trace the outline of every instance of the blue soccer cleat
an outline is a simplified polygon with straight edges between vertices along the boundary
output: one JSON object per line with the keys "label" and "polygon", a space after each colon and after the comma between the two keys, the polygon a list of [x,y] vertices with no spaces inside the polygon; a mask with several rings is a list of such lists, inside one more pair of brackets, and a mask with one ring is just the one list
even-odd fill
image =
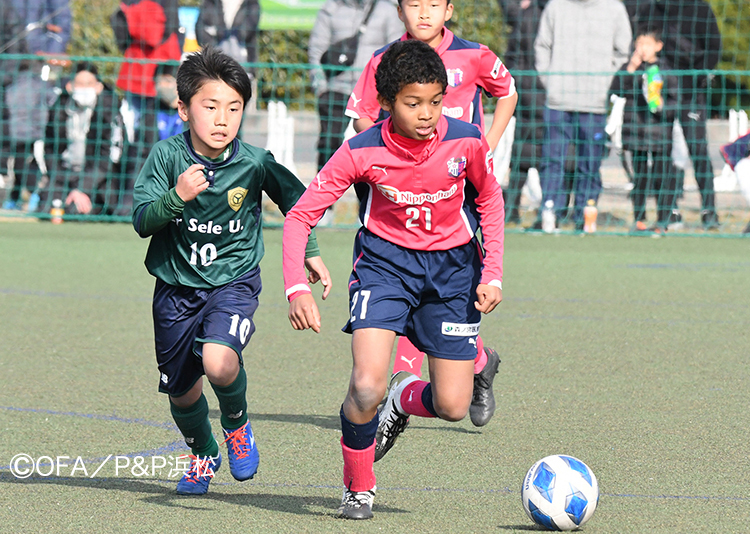
{"label": "blue soccer cleat", "polygon": [[229,430],[223,429],[225,437],[224,443],[227,443],[230,471],[232,475],[236,480],[241,481],[252,479],[257,471],[259,463],[259,455],[249,420],[245,425],[235,430]]}
{"label": "blue soccer cleat", "polygon": [[210,481],[218,470],[222,462],[221,453],[215,457],[205,456],[202,457],[190,455],[192,460],[189,468],[178,483],[176,488],[177,494],[184,495],[203,495],[207,493]]}

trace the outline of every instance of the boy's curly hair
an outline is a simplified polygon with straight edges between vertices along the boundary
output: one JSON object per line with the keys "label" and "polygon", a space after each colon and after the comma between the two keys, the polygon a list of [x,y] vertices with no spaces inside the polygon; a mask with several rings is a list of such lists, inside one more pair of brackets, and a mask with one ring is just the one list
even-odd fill
{"label": "boy's curly hair", "polygon": [[391,45],[384,54],[375,74],[376,88],[379,95],[389,103],[394,103],[397,95],[405,86],[416,83],[420,84],[437,83],[441,85],[444,94],[448,85],[445,66],[436,51],[426,43],[413,39],[398,41]]}

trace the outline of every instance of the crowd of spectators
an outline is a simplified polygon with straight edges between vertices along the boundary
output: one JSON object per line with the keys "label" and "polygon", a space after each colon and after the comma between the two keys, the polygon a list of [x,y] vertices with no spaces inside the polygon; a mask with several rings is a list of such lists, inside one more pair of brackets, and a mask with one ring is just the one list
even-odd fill
{"label": "crowd of spectators", "polygon": [[[700,71],[715,69],[721,50],[721,37],[712,7],[703,0],[498,0],[507,30],[507,48],[501,57],[515,78],[519,96],[511,154],[509,182],[504,194],[507,222],[521,224],[521,192],[531,169],[539,172],[543,201],[552,200],[559,224],[583,228],[583,206],[597,200],[602,187],[600,164],[605,154],[605,127],[612,94],[626,100],[623,124],[626,167],[633,180],[633,229],[646,229],[645,199],[649,194],[657,197],[658,222],[664,230],[682,221],[678,204],[684,185],[684,174],[671,160],[673,123],[681,125],[701,197],[701,221],[706,230],[720,227],[706,130],[708,77]],[[3,59],[0,74],[0,175],[13,184],[6,189],[4,209],[48,212],[52,200],[61,199],[70,214],[128,215],[134,178],[154,142],[183,131],[176,107],[175,68],[182,55],[178,0],[123,0],[111,17],[112,30],[123,58],[114,88],[103,81],[94,63],[71,63],[66,58],[72,19],[67,0],[0,0],[0,53],[38,55],[39,59]],[[404,29],[392,0],[326,0],[319,12],[309,40],[310,77],[320,119],[317,168],[321,167],[344,140],[346,103],[361,69],[374,51],[399,37]],[[258,62],[259,0],[204,0],[194,29],[199,46],[214,45],[246,65]],[[326,53],[354,36],[356,48],[344,69],[330,69]],[[658,44],[658,61],[644,60],[635,42],[645,34]],[[644,143],[638,120],[657,125],[660,144]],[[650,106],[649,88],[657,87],[665,102],[658,109]],[[248,66],[248,75],[257,89],[254,69]],[[540,215],[529,229],[541,229]],[[678,76],[667,75],[672,68],[683,72]]]}

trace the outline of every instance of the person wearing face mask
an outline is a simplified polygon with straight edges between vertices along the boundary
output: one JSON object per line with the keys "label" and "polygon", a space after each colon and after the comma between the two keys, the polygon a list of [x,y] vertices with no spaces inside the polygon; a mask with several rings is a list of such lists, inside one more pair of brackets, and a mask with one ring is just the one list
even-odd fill
{"label": "person wearing face mask", "polygon": [[62,200],[66,213],[75,215],[108,214],[112,212],[119,196],[111,181],[114,166],[120,160],[122,133],[122,119],[119,112],[120,102],[113,90],[99,80],[97,67],[90,62],[76,64],[74,77],[64,85],[64,90],[51,108],[45,136],[45,160],[48,170],[49,186],[40,192],[39,211],[48,212],[54,199]]}
{"label": "person wearing face mask", "polygon": [[178,111],[178,99],[176,76],[176,67],[169,65],[161,65],[156,69],[155,80],[155,84],[157,93],[155,115],[156,125],[159,141],[183,132],[185,123],[180,117]]}

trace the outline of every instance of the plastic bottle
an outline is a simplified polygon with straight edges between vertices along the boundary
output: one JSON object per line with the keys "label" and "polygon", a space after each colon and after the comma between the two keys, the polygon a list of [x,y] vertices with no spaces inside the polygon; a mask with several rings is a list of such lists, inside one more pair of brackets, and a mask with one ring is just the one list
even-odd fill
{"label": "plastic bottle", "polygon": [[584,223],[583,229],[585,233],[593,233],[596,231],[596,227],[598,212],[594,199],[589,199],[583,211]]}
{"label": "plastic bottle", "polygon": [[554,208],[554,200],[546,200],[541,216],[542,227],[542,231],[546,233],[551,233],[555,232],[556,228],[556,216]]}
{"label": "plastic bottle", "polygon": [[645,75],[645,80],[644,95],[647,101],[649,110],[652,113],[660,112],[663,108],[664,102],[662,94],[663,83],[663,78],[660,72],[658,65],[652,65],[646,69]]}
{"label": "plastic bottle", "polygon": [[64,211],[61,199],[54,199],[52,203],[52,207],[50,211],[50,219],[52,224],[63,224],[63,219]]}

